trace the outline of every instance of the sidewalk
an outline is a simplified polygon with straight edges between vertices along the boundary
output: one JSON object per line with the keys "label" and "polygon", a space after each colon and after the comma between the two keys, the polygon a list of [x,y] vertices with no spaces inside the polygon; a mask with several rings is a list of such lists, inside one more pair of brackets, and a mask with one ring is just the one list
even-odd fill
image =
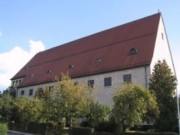
{"label": "sidewalk", "polygon": [[7,135],[33,135],[33,134],[22,132],[15,131],[11,130],[9,130]]}

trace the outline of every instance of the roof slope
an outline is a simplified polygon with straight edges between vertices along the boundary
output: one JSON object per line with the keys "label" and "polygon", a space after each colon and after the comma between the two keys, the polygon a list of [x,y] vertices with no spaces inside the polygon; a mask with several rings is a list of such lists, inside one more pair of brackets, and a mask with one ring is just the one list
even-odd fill
{"label": "roof slope", "polygon": [[[39,53],[34,56],[11,80],[24,77],[24,79],[20,86],[21,87],[39,84],[44,83],[51,82],[55,77],[67,72],[73,77],[78,77],[107,72],[146,65],[150,64],[153,54],[154,46],[155,44],[159,21],[161,15],[158,13],[129,23],[88,36],[47,50]],[[134,47],[138,51],[136,55],[129,55],[129,50]]]}

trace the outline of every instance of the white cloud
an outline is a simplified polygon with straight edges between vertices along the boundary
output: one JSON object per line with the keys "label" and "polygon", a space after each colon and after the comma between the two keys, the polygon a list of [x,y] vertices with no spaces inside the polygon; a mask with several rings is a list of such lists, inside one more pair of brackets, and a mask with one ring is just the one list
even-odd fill
{"label": "white cloud", "polygon": [[31,40],[29,41],[30,45],[30,52],[31,54],[35,54],[38,52],[36,51],[41,51],[45,50],[45,46],[44,45],[42,42],[43,41],[35,41]]}
{"label": "white cloud", "polygon": [[45,50],[45,47],[42,41],[36,41],[30,40],[29,43],[30,49],[28,51],[24,50],[21,48],[17,46],[12,49],[13,50],[7,51],[9,52],[0,53],[0,86],[0,92],[3,89],[8,88],[6,87],[10,86],[10,80],[25,64],[37,53],[41,51]]}

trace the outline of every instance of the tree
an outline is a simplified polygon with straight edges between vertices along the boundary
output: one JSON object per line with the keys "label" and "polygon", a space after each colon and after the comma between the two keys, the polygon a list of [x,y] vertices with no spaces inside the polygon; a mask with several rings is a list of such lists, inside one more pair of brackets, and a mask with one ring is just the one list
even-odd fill
{"label": "tree", "polygon": [[36,98],[31,99],[27,97],[22,97],[24,96],[17,98],[15,102],[15,106],[16,120],[19,120],[14,122],[18,122],[24,125],[25,129],[26,129],[29,123],[32,122],[38,122],[40,120],[42,113],[43,108],[41,100],[40,100]]}
{"label": "tree", "polygon": [[49,98],[50,98],[51,92],[48,87],[45,89],[45,90],[41,88],[38,89],[35,94],[35,98],[44,99],[45,100]]}
{"label": "tree", "polygon": [[45,113],[44,113],[47,120],[53,121],[57,123],[55,124],[61,123],[62,119],[66,117],[67,123],[68,121],[71,127],[72,121],[73,119],[78,117],[82,117],[89,111],[90,105],[92,101],[87,89],[84,85],[79,84],[75,85],[68,75],[63,75],[63,73],[61,79],[57,79],[57,87],[54,88],[50,94],[51,94],[50,98],[46,99],[45,102],[46,106]]}
{"label": "tree", "polygon": [[0,98],[0,114],[6,122],[9,122],[11,120],[14,108],[14,99],[8,94],[3,94]]}
{"label": "tree", "polygon": [[[118,89],[116,94],[113,99],[114,99],[114,104],[113,108],[112,113],[115,118],[117,124],[121,126],[119,127],[118,128],[119,132],[121,132],[125,131],[126,128],[134,126],[134,124],[141,124],[143,120],[149,112],[154,113],[154,116],[158,116],[158,108],[156,100],[156,98],[153,93],[153,92],[145,88],[131,84],[126,84],[120,89]],[[152,120],[154,119],[152,118],[151,118]]]}
{"label": "tree", "polygon": [[15,88],[11,86],[11,87],[8,88],[1,93],[1,90],[0,93],[1,98],[3,95],[7,95],[8,93],[14,100],[16,96],[16,89]]}
{"label": "tree", "polygon": [[86,116],[88,123],[88,124],[90,127],[94,127],[98,126],[98,124],[102,122],[109,121],[110,109],[108,106],[100,104],[97,102],[92,102],[91,106],[90,107],[90,111]]}
{"label": "tree", "polygon": [[157,98],[158,103],[160,111],[160,115],[158,119],[156,121],[156,128],[161,131],[171,131],[173,128],[173,126],[177,125],[177,110],[175,94],[176,87],[177,85],[176,78],[171,71],[171,70],[168,66],[165,60],[161,61],[158,61],[157,64],[155,64],[152,75],[150,79],[150,85],[149,83],[150,89],[154,91]]}

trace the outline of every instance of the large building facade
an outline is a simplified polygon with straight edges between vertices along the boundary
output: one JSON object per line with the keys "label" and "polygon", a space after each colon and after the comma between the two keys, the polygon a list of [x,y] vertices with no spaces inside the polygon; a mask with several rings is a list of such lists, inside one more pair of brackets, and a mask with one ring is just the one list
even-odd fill
{"label": "large building facade", "polygon": [[38,89],[47,87],[51,89],[56,87],[56,83],[54,80],[55,76],[59,76],[63,73],[68,73],[76,83],[82,83],[94,88],[97,92],[96,95],[96,99],[101,103],[109,105],[113,104],[112,98],[115,93],[117,88],[122,86],[126,82],[131,82],[141,86],[148,87],[150,77],[154,66],[158,60],[164,60],[164,58],[175,75],[175,71],[172,58],[167,36],[161,12],[153,15],[137,20],[112,28],[86,37],[61,45],[39,53],[34,56],[12,79],[12,84],[17,90],[17,96],[21,96],[23,95],[33,97]]}

